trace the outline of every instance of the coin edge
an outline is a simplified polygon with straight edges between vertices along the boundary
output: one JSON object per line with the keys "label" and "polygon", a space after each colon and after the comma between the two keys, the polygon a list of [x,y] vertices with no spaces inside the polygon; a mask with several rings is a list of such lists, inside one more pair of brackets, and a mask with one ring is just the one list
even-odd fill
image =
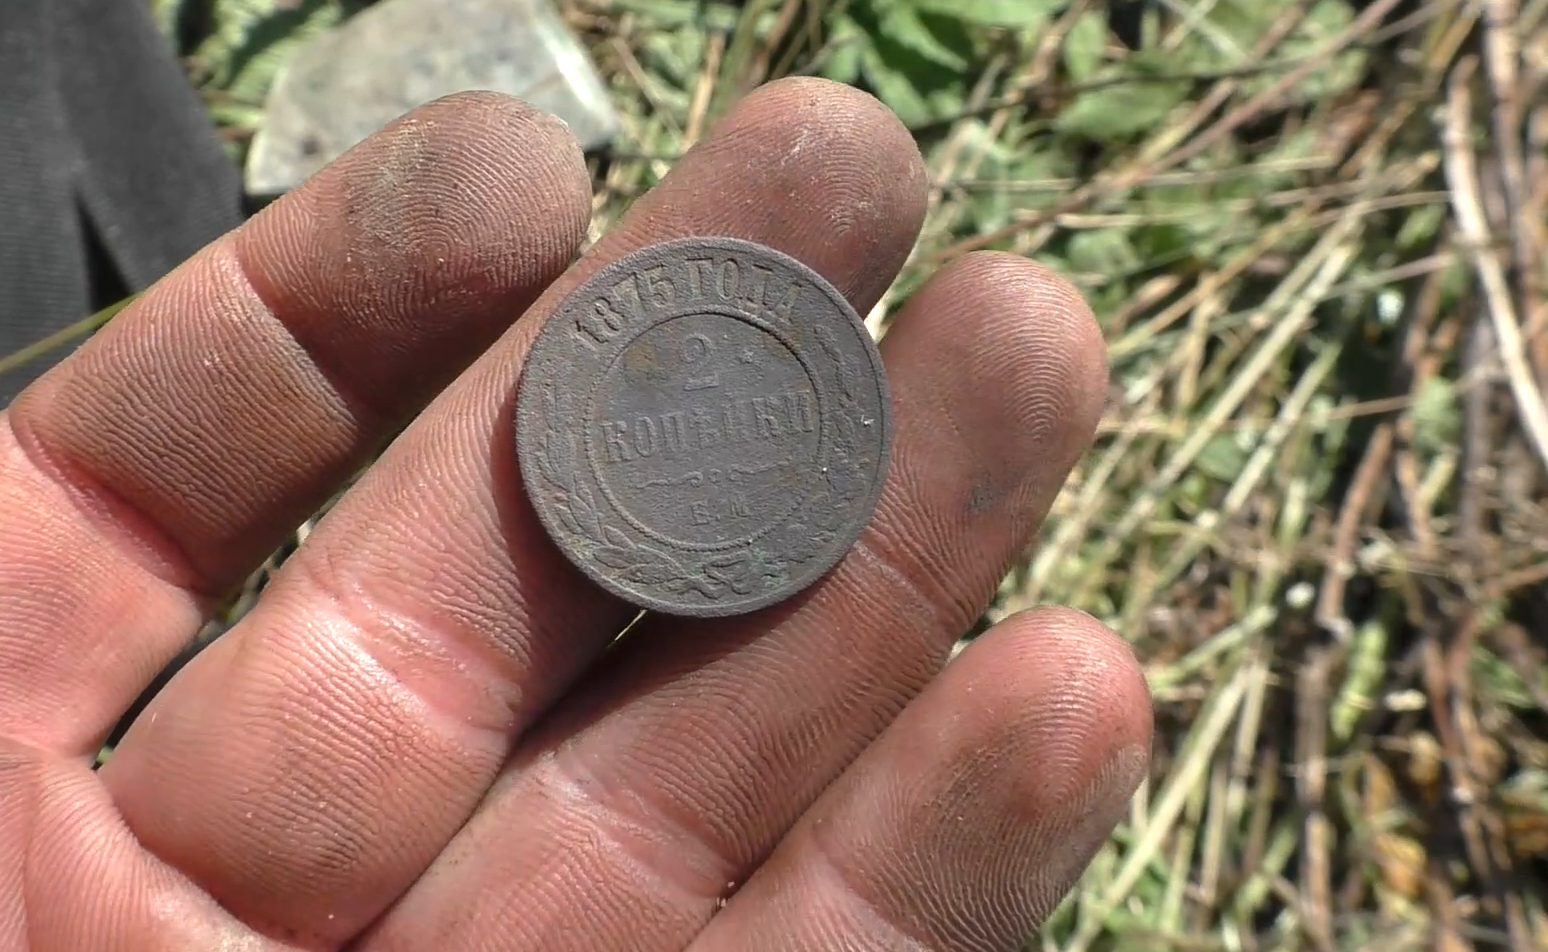
{"label": "coin edge", "polygon": [[[693,235],[679,237],[639,247],[601,266],[562,298],[539,328],[527,353],[515,389],[512,412],[513,437],[523,491],[552,544],[570,564],[605,591],[636,608],[676,617],[695,618],[733,617],[748,614],[791,600],[827,576],[850,552],[872,522],[890,470],[894,433],[891,385],[878,346],[857,310],[827,277],[791,254],[750,240],[726,236]],[[700,606],[672,602],[625,587],[591,565],[574,546],[565,541],[569,533],[539,501],[531,453],[534,440],[524,438],[522,422],[533,400],[529,370],[540,350],[559,345],[545,342],[560,339],[560,331],[551,331],[560,312],[592,286],[599,285],[617,273],[629,271],[628,261],[638,255],[663,252],[677,246],[712,247],[774,257],[808,280],[834,304],[857,339],[871,367],[877,392],[882,427],[875,475],[860,510],[865,514],[840,539],[812,556],[817,567],[809,570],[805,582],[731,602]]]}

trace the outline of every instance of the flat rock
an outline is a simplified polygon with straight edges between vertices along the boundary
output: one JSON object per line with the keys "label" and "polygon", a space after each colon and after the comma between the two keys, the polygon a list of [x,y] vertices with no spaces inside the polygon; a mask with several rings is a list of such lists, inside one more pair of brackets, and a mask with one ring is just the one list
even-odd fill
{"label": "flat rock", "polygon": [[479,89],[512,94],[565,121],[584,149],[597,148],[617,133],[618,120],[595,66],[548,0],[384,0],[306,43],[280,72],[266,102],[264,121],[249,150],[245,184],[252,195],[275,195],[288,191],[352,146],[418,105],[456,92]]}

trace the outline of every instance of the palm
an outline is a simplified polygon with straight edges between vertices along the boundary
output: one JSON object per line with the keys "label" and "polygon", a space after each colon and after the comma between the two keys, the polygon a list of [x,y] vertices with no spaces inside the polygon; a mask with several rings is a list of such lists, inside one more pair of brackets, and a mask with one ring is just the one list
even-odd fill
{"label": "palm", "polygon": [[[789,252],[825,274],[864,314],[891,281],[913,241],[924,206],[924,170],[904,130],[868,98],[824,83],[771,85],[748,99],[584,260],[565,270],[585,228],[589,198],[584,165],[557,125],[506,99],[466,95],[421,109],[182,267],[11,407],[0,436],[0,949],[366,949],[506,950],[1011,949],[1069,887],[1142,774],[1150,723],[1143,683],[1121,643],[1084,617],[1044,610],[1004,621],[943,672],[950,644],[984,607],[1006,565],[1023,549],[1095,425],[1104,383],[1100,340],[1068,286],[1018,258],[979,255],[946,268],[910,302],[883,345],[897,416],[891,475],[871,528],[836,571],[790,603],[737,619],[691,622],[652,617],[604,652],[632,611],[600,593],[556,554],[522,496],[509,419],[514,381],[543,314],[601,261],[668,236],[705,232],[750,238]],[[91,759],[106,732],[212,606],[403,421],[418,416],[309,537],[248,616],[161,692],[100,771]]]}

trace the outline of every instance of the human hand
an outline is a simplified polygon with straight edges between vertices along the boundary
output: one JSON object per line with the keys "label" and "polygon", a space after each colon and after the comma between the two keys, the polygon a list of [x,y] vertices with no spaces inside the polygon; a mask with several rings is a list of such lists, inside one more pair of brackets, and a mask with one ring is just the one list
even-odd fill
{"label": "human hand", "polygon": [[[926,175],[907,130],[868,96],[816,80],[790,80],[753,92],[583,259],[569,267],[590,215],[583,159],[558,123],[501,96],[464,94],[417,110],[179,268],[14,403],[0,428],[0,950],[318,950],[553,951],[1012,950],[1067,891],[1120,816],[1146,768],[1151,725],[1145,681],[1123,642],[1083,615],[1040,609],[1001,622],[947,666],[948,653],[1025,547],[1096,426],[1107,376],[1099,331],[1070,285],[1019,257],[976,254],[946,267],[907,304],[881,346],[895,403],[892,467],[872,524],[837,569],[787,604],[720,621],[651,617],[605,652],[634,611],[602,593],[559,555],[529,506],[516,467],[511,408],[522,360],[545,314],[600,264],[643,245],[692,233],[755,239],[807,262],[866,313],[902,266],[925,213]],[[91,766],[106,733],[217,602],[407,420],[418,416],[318,525],[241,622],[192,661],[147,708],[100,771]]]}

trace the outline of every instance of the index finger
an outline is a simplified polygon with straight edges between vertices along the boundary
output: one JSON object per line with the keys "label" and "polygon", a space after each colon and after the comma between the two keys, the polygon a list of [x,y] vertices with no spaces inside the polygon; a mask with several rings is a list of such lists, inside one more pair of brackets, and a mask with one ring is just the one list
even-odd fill
{"label": "index finger", "polygon": [[193,633],[213,597],[242,578],[369,456],[370,452],[500,334],[572,260],[589,218],[590,181],[578,148],[559,122],[508,96],[469,94],[441,100],[407,115],[166,277],[67,360],[22,394],[0,419],[0,733],[34,745],[88,754],[145,685]]}

